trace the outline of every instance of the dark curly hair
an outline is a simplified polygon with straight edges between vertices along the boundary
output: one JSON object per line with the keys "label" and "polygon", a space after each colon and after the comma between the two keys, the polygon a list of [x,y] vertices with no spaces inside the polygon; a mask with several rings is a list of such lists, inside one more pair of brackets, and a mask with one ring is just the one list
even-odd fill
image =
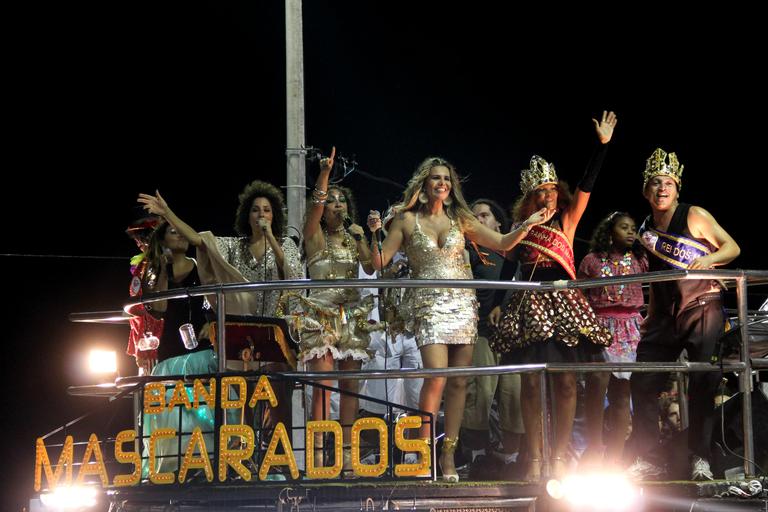
{"label": "dark curly hair", "polygon": [[509,229],[509,220],[502,207],[494,200],[484,198],[480,198],[472,202],[469,206],[472,211],[476,205],[483,204],[487,205],[496,219],[500,224],[501,233],[506,233]]}
{"label": "dark curly hair", "polygon": [[271,184],[260,180],[254,180],[243,189],[239,196],[239,204],[236,213],[234,228],[237,233],[242,236],[250,236],[252,232],[249,219],[251,209],[254,199],[260,197],[264,197],[269,201],[272,208],[273,219],[272,224],[272,232],[277,240],[281,240],[283,236],[286,224],[284,195],[278,188]]}
{"label": "dark curly hair", "polygon": [[[625,217],[631,219],[634,223],[634,219],[629,213],[621,211],[617,211],[612,213],[600,221],[593,233],[590,243],[589,251],[602,254],[606,254],[611,251],[612,239],[612,232],[619,220]],[[636,240],[631,249],[632,252],[638,259],[642,257],[644,251],[641,245]]]}
{"label": "dark curly hair", "polygon": [[[535,202],[535,196],[536,188],[523,196],[519,197],[512,206],[512,217],[514,222],[523,222],[533,214],[537,210]],[[569,207],[573,199],[568,183],[562,180],[555,184],[558,194],[557,209],[561,211]]]}

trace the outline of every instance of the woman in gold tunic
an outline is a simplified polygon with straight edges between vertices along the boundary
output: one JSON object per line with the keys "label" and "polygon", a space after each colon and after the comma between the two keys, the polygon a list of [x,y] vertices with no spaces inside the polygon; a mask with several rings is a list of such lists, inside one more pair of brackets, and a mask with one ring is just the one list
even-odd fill
{"label": "woman in gold tunic", "polygon": [[[378,328],[378,324],[368,324],[368,316],[373,307],[373,296],[361,297],[361,290],[356,288],[312,289],[308,297],[300,297],[306,316],[300,319],[300,358],[312,372],[332,371],[337,361],[339,370],[360,371],[361,364],[369,359],[368,348],[370,341],[369,332]],[[309,277],[314,280],[357,279],[359,263],[367,274],[372,274],[371,256],[363,229],[355,223],[356,215],[352,194],[349,189],[335,185],[329,185],[329,177],[334,161],[335,147],[330,156],[320,161],[320,170],[303,230]],[[340,420],[343,427],[343,458],[345,471],[351,469],[351,425],[355,422],[358,409],[358,398],[348,393],[359,393],[358,380],[339,380],[339,387],[343,392],[340,397]],[[315,420],[328,419],[330,412],[330,394],[315,387],[312,394],[311,417]],[[331,385],[331,381],[319,381],[324,385]]]}
{"label": "woman in gold tunic", "polygon": [[[553,213],[544,208],[534,213],[515,230],[503,235],[484,226],[475,219],[462,194],[458,175],[453,165],[441,158],[428,158],[420,164],[410,181],[401,202],[394,207],[395,214],[380,254],[376,245],[372,247],[374,268],[380,269],[387,265],[397,251],[403,248],[411,267],[411,277],[418,279],[473,279],[464,258],[465,237],[485,247],[498,250],[509,250],[521,240],[532,226],[548,221]],[[471,365],[473,345],[477,334],[477,305],[474,289],[434,288],[411,289],[406,304],[408,330],[415,333],[425,368],[445,368]],[[420,408],[436,417],[445,390],[445,436],[440,461],[444,481],[458,482],[453,455],[456,447],[465,401],[465,377],[447,378],[425,379],[420,396]],[[380,216],[373,211],[368,219],[368,225],[373,233],[382,227]],[[422,439],[429,440],[430,425],[423,424],[420,433]]]}

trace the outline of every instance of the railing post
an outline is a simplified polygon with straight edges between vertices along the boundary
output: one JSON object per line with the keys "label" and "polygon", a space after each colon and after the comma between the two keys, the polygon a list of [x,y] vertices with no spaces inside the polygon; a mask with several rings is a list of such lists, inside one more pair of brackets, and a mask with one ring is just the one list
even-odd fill
{"label": "railing post", "polygon": [[550,477],[550,430],[548,420],[548,385],[547,387],[548,375],[546,368],[539,370],[540,404],[540,408],[542,436],[542,455],[543,477]]}
{"label": "railing post", "polygon": [[218,348],[217,352],[218,356],[218,368],[220,373],[226,372],[226,350],[225,327],[226,316],[225,307],[226,298],[223,291],[217,291],[217,326],[216,337],[218,341]]}
{"label": "railing post", "polygon": [[741,360],[746,367],[739,377],[739,387],[742,394],[742,412],[744,455],[744,466],[745,476],[751,476],[755,474],[754,459],[754,446],[751,393],[753,388],[752,383],[752,372],[748,332],[747,287],[746,275],[742,272],[740,277],[736,278],[737,292],[737,303],[741,340]]}

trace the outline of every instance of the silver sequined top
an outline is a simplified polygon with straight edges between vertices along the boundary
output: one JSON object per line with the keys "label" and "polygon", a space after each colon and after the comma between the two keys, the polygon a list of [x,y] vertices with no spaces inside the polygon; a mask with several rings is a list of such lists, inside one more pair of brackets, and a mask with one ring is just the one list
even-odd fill
{"label": "silver sequined top", "polygon": [[[267,242],[267,252],[259,259],[254,257],[249,248],[249,237],[216,237],[217,248],[224,259],[241,273],[249,282],[273,281],[281,279],[275,260],[275,254]],[[299,249],[290,237],[285,237],[281,245],[284,255],[283,278],[287,280],[303,278],[303,274]],[[263,304],[264,316],[275,316],[277,305],[281,292],[274,290],[265,292],[254,292],[257,304]]]}

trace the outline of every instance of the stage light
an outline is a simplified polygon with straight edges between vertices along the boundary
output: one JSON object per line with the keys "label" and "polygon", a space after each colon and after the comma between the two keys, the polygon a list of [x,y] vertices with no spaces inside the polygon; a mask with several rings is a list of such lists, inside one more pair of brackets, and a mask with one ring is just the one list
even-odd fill
{"label": "stage light", "polygon": [[639,494],[638,489],[633,486],[620,474],[600,473],[601,474],[570,475],[561,480],[550,480],[546,485],[547,493],[553,498],[557,500],[563,499],[569,503],[574,510],[607,510],[616,511],[627,510],[637,501]]}
{"label": "stage light", "polygon": [[94,349],[89,352],[89,368],[91,372],[100,374],[109,373],[113,374],[117,372],[117,366],[116,353],[113,351]]}
{"label": "stage light", "polygon": [[40,500],[46,510],[75,510],[92,507],[97,504],[97,490],[95,487],[77,486],[62,486],[55,489],[48,493],[44,493],[40,495]]}

